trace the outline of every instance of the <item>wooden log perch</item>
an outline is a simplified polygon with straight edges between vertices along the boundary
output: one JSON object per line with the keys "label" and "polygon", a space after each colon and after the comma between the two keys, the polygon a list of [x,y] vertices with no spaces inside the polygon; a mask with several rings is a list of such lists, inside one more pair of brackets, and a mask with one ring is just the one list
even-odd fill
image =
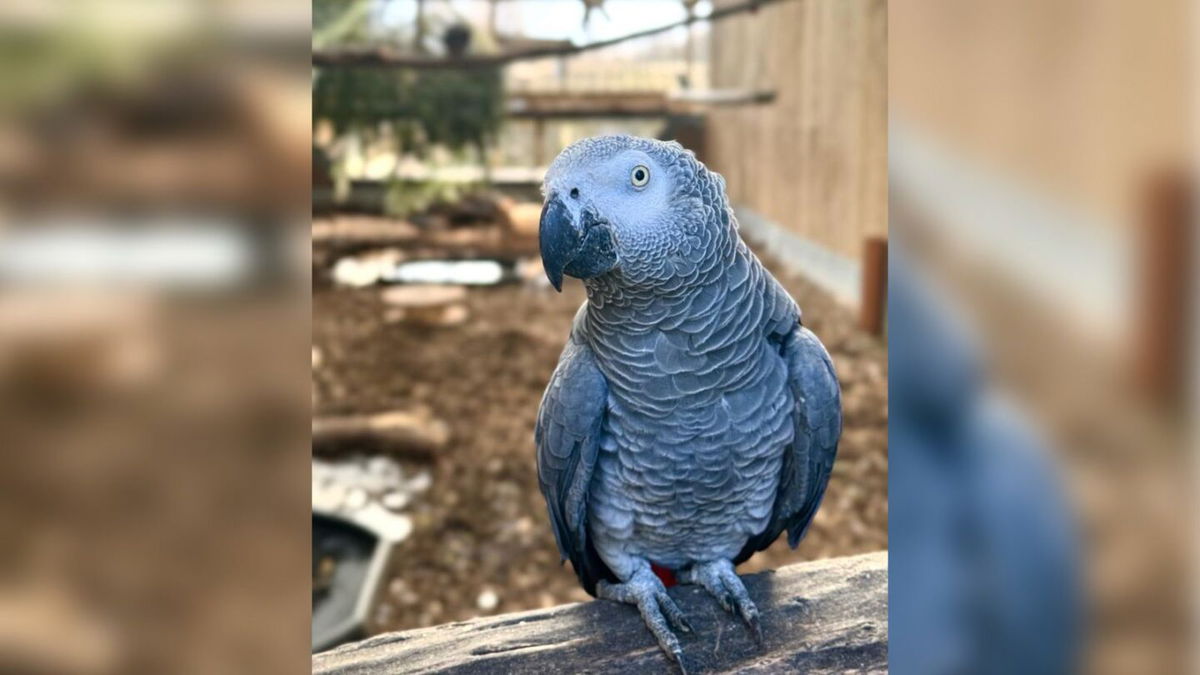
{"label": "wooden log perch", "polygon": [[371,451],[423,460],[428,460],[447,444],[450,434],[448,426],[442,421],[421,412],[393,411],[369,415],[353,415],[337,417],[317,417],[312,421],[312,443],[314,451],[320,454],[334,454],[342,448],[349,447],[361,452]]}
{"label": "wooden log perch", "polygon": [[[327,264],[332,264],[341,257],[381,248],[391,248],[401,252],[409,259],[421,259],[451,257],[462,259],[484,258],[502,260],[514,260],[538,255],[536,218],[532,230],[525,221],[522,230],[511,229],[504,220],[508,215],[498,211],[499,223],[482,226],[461,227],[444,230],[426,231],[410,223],[393,221],[378,217],[372,218],[360,217],[314,222],[312,238],[315,264],[318,256]],[[529,216],[527,212],[519,216],[527,220]],[[537,204],[539,217],[541,205]]]}
{"label": "wooden log perch", "polygon": [[[748,591],[759,608],[765,640],[760,648],[741,621],[728,614],[702,589],[690,585],[669,590],[697,632],[680,636],[689,673],[799,672],[808,673],[887,672],[887,553],[882,552],[806,563],[744,577]],[[334,675],[410,672],[468,673],[641,673],[674,671],[633,607],[606,601],[594,601],[549,609],[489,617],[423,629],[381,635],[313,656],[312,672]]]}

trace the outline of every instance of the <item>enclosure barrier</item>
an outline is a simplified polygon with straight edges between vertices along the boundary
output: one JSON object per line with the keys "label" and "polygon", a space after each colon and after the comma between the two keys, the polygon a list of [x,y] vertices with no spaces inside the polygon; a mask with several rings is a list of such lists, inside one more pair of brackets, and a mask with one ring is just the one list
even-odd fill
{"label": "enclosure barrier", "polygon": [[[704,590],[689,585],[669,590],[695,629],[695,634],[681,636],[688,672],[887,672],[887,553],[883,552],[799,564],[744,577],[748,591],[760,610],[765,643],[760,647],[743,624],[722,609]],[[489,673],[502,672],[539,673],[630,673],[671,672],[667,662],[634,608],[603,600],[490,617],[397,633],[384,634],[313,656],[312,671],[323,674],[358,674],[412,672]]]}

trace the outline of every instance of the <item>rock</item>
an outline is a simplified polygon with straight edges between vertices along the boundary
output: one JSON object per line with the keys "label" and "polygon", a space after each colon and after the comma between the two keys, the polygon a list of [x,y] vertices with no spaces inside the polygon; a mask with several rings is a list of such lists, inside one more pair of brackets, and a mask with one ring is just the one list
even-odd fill
{"label": "rock", "polygon": [[400,264],[385,272],[381,278],[385,281],[402,284],[448,285],[492,285],[502,282],[506,277],[505,266],[496,260],[465,259],[463,260],[422,260]]}
{"label": "rock", "polygon": [[406,507],[410,501],[409,496],[402,492],[398,491],[392,491],[383,495],[381,502],[385,508],[394,511],[399,511]]}
{"label": "rock", "polygon": [[331,482],[320,485],[314,485],[313,489],[312,500],[313,507],[330,511],[337,511],[342,509],[346,500],[346,488],[340,484]]}
{"label": "rock", "polygon": [[371,474],[382,478],[390,482],[402,480],[403,476],[403,472],[399,464],[387,457],[375,456],[366,460],[366,470]]}
{"label": "rock", "polygon": [[355,256],[350,256],[339,259],[333,268],[332,273],[333,280],[339,284],[352,287],[364,287],[377,283],[387,273],[397,267],[404,258],[401,252],[391,249],[384,249]]}
{"label": "rock", "polygon": [[422,492],[429,489],[433,480],[429,473],[423,471],[412,478],[408,484],[408,489],[413,492]]}
{"label": "rock", "polygon": [[365,490],[361,488],[352,488],[349,492],[345,500],[345,508],[353,511],[360,510],[366,506],[369,500],[369,496]]}
{"label": "rock", "polygon": [[499,603],[499,598],[495,591],[490,589],[486,589],[480,593],[477,599],[477,605],[480,610],[485,611],[490,611],[495,609]]}

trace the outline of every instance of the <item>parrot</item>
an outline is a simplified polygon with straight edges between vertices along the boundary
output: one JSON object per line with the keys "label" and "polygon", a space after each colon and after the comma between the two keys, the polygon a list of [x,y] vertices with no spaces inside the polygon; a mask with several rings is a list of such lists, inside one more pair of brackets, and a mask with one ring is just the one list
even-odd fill
{"label": "parrot", "polygon": [[660,574],[703,587],[728,612],[740,617],[759,644],[763,643],[759,612],[734,568],[787,532],[789,546],[795,549],[811,523],[829,482],[842,427],[841,392],[831,357],[815,334],[801,324],[801,309],[741,239],[723,179],[676,142],[621,135],[589,137],[567,146],[546,170],[538,237],[544,273],[560,293],[564,275],[580,279],[587,292],[539,406],[534,435],[538,478],[562,561],[569,559],[583,589],[596,598],[634,605],[668,659],[687,672],[677,632],[694,632],[686,617],[668,594]]}

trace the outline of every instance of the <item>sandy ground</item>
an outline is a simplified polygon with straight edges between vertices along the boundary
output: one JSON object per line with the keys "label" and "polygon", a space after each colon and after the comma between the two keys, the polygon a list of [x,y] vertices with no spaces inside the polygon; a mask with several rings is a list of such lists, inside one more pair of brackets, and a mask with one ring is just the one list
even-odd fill
{"label": "sandy ground", "polygon": [[[434,328],[386,319],[378,288],[350,289],[317,284],[313,299],[313,341],[323,358],[313,373],[315,414],[357,413],[425,407],[452,426],[452,444],[434,461],[432,487],[411,505],[414,533],[402,545],[374,615],[373,631],[398,630],[587,599],[568,565],[560,565],[541,494],[537,490],[532,432],[539,400],[567,336],[571,320],[584,296],[582,287],[572,279],[560,295],[544,284],[512,284],[468,290],[469,320],[454,327]],[[804,542],[793,552],[782,539],[739,569],[748,572],[804,560],[879,550],[887,548],[887,352],[883,342],[858,331],[854,315],[804,280],[786,275],[771,267],[803,308],[805,323],[817,333],[833,355],[844,392],[845,430],[825,502]]]}

